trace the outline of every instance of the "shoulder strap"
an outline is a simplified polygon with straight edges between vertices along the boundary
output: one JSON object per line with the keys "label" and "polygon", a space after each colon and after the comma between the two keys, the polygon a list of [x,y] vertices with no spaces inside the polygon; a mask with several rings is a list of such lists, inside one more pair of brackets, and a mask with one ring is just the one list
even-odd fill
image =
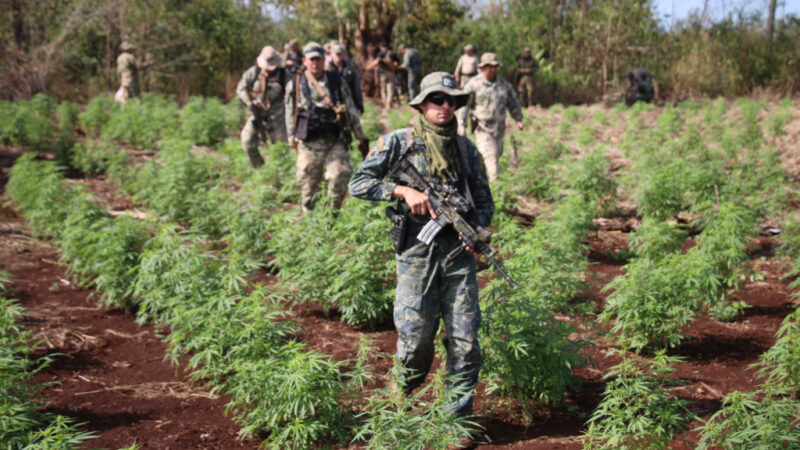
{"label": "shoulder strap", "polygon": [[[303,73],[297,75],[300,81],[303,95],[306,101],[306,110],[311,111],[313,107],[310,90],[309,83],[309,77],[307,76]],[[313,79],[313,75],[310,78]]]}
{"label": "shoulder strap", "polygon": [[465,191],[465,196],[468,203],[473,207],[475,207],[474,201],[471,192],[468,181],[469,175],[467,171],[469,166],[469,161],[467,152],[466,137],[457,134],[456,139],[456,146],[458,149],[460,156],[461,166]]}
{"label": "shoulder strap", "polygon": [[[304,78],[310,81],[313,85],[315,89],[323,98],[325,102],[328,106],[332,108],[335,106],[335,102],[331,98],[322,88],[315,76],[313,74],[309,74],[310,76]],[[331,85],[330,78],[327,78],[329,72],[324,72],[324,75]],[[332,92],[333,91],[332,86],[329,86],[329,90]],[[309,103],[311,102],[309,94]],[[309,109],[312,107],[309,105]]]}

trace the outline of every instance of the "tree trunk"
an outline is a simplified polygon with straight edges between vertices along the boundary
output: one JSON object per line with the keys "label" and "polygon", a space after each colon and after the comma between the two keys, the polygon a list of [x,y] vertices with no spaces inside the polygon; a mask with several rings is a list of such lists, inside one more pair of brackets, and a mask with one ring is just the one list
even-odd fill
{"label": "tree trunk", "polygon": [[777,0],[770,0],[769,5],[766,34],[767,32],[767,40],[771,43],[773,38],[775,21],[775,16],[777,4]]}

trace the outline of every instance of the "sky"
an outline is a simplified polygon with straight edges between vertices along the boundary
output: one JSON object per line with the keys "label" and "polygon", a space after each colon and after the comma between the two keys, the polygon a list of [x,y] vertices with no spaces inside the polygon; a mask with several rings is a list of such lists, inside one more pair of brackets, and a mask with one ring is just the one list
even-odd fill
{"label": "sky", "polygon": [[[713,21],[719,20],[744,7],[746,11],[757,11],[766,16],[769,0],[708,0],[708,13]],[[652,0],[659,17],[668,25],[675,21],[684,19],[694,10],[702,10],[705,0]],[[791,14],[800,17],[800,0],[779,0],[775,18],[780,18]]]}

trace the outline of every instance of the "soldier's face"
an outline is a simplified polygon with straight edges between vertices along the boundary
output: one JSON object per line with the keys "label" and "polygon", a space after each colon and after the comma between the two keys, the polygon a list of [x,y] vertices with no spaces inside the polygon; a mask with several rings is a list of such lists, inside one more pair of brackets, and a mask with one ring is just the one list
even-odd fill
{"label": "soldier's face", "polygon": [[339,65],[340,65],[342,61],[343,61],[345,56],[343,52],[339,53],[332,53],[331,57],[334,64]]}
{"label": "soldier's face", "polygon": [[304,58],[304,63],[307,69],[310,73],[316,77],[318,77],[322,75],[324,67],[324,59],[320,56],[315,55],[311,58]]}
{"label": "soldier's face", "polygon": [[434,94],[428,97],[424,102],[420,104],[420,109],[427,120],[434,125],[439,126],[444,126],[451,122],[454,118],[456,106],[456,102],[452,97],[444,96],[447,100],[440,103],[442,104],[437,104],[430,99],[433,95],[437,95],[439,94]]}
{"label": "soldier's face", "polygon": [[488,64],[481,68],[481,71],[484,76],[487,80],[492,81],[496,78],[498,66],[489,64]]}

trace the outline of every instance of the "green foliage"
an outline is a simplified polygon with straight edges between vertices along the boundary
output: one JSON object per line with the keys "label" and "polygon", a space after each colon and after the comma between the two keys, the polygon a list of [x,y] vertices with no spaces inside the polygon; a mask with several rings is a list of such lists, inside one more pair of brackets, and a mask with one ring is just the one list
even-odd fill
{"label": "green foliage", "polygon": [[726,396],[723,402],[723,407],[697,429],[702,433],[696,448],[702,450],[722,448],[727,450],[743,448],[764,450],[769,449],[800,449],[800,401],[784,396],[781,392],[764,392],[744,393],[736,391]]}
{"label": "green foliage", "polygon": [[[376,391],[368,400],[363,412],[357,415],[363,420],[352,442],[365,442],[367,449],[401,448],[406,449],[447,449],[456,447],[460,441],[476,433],[478,425],[469,417],[455,416],[449,409],[453,402],[464,393],[455,388],[445,390],[445,375],[443,370],[436,371],[431,382],[411,395],[405,396],[397,394],[403,390],[401,373],[402,369],[395,360],[390,386]],[[435,399],[430,403],[424,399],[431,395]]]}
{"label": "green foliage", "polygon": [[[279,277],[297,301],[318,303],[327,311],[337,308],[343,322],[350,324],[376,324],[388,319],[393,304],[395,272],[391,246],[388,236],[390,224],[384,217],[382,207],[363,202],[347,202],[337,215],[332,208],[321,206],[300,218],[292,211],[277,215],[271,220],[272,236],[268,245],[275,256],[273,264],[280,268]],[[304,244],[298,248],[298,241]]]}
{"label": "green foliage", "polygon": [[57,104],[54,99],[44,94],[38,94],[28,100],[21,100],[14,103],[0,102],[0,142],[11,145],[20,146],[28,146],[38,150],[48,150],[56,139],[56,125],[54,117]]}
{"label": "green foliage", "polygon": [[178,126],[178,108],[173,100],[165,96],[153,94],[143,94],[141,100],[128,102],[125,106],[115,111],[102,129],[102,137],[107,140],[112,140],[131,145],[150,148],[160,139],[174,135]]}
{"label": "green foliage", "polygon": [[623,357],[622,361],[611,368],[604,378],[607,382],[602,401],[590,418],[584,448],[619,449],[667,449],[676,435],[684,430],[695,415],[687,408],[688,401],[673,397],[666,389],[676,384],[670,377],[674,370],[671,366],[681,361],[680,358],[667,356],[664,351],[658,352],[651,361],[641,361],[630,357],[620,350],[612,353]]}
{"label": "green foliage", "polygon": [[648,259],[653,261],[657,261],[680,250],[682,243],[688,238],[688,233],[669,222],[663,222],[649,218],[645,218],[642,223],[632,235],[630,240],[631,246],[635,249],[635,253],[638,257]]}
{"label": "green foliage", "polygon": [[93,433],[82,432],[78,431],[79,424],[66,417],[38,411],[41,405],[31,399],[39,389],[30,383],[34,375],[49,363],[49,359],[30,360],[26,356],[38,346],[33,337],[18,322],[25,312],[13,301],[0,296],[0,375],[0,441],[8,448],[77,448],[81,443],[96,437]]}
{"label": "green foliage", "polygon": [[612,177],[610,170],[610,161],[600,150],[596,150],[581,158],[567,169],[566,174],[567,183],[570,188],[580,193],[585,201],[590,202],[603,203],[612,201],[616,193],[616,184]]}
{"label": "green foliage", "polygon": [[75,168],[86,174],[91,174],[121,171],[129,159],[129,152],[110,143],[100,140],[88,140],[85,142],[79,142],[74,145],[70,153],[70,165]]}
{"label": "green foliage", "polygon": [[191,97],[180,111],[180,133],[181,137],[198,145],[212,145],[226,137],[229,129],[236,125],[236,117],[231,118],[227,115],[228,111],[219,99],[215,98]]}
{"label": "green foliage", "polygon": [[87,104],[83,112],[79,114],[78,119],[81,127],[88,137],[99,137],[106,126],[111,120],[112,116],[118,113],[121,108],[119,103],[109,96],[105,95],[99,95],[92,98]]}
{"label": "green foliage", "polygon": [[782,390],[795,391],[800,383],[800,323],[798,319],[800,315],[800,309],[797,309],[784,318],[782,323],[776,334],[776,343],[761,356],[759,376],[767,379],[766,384],[771,387]]}

